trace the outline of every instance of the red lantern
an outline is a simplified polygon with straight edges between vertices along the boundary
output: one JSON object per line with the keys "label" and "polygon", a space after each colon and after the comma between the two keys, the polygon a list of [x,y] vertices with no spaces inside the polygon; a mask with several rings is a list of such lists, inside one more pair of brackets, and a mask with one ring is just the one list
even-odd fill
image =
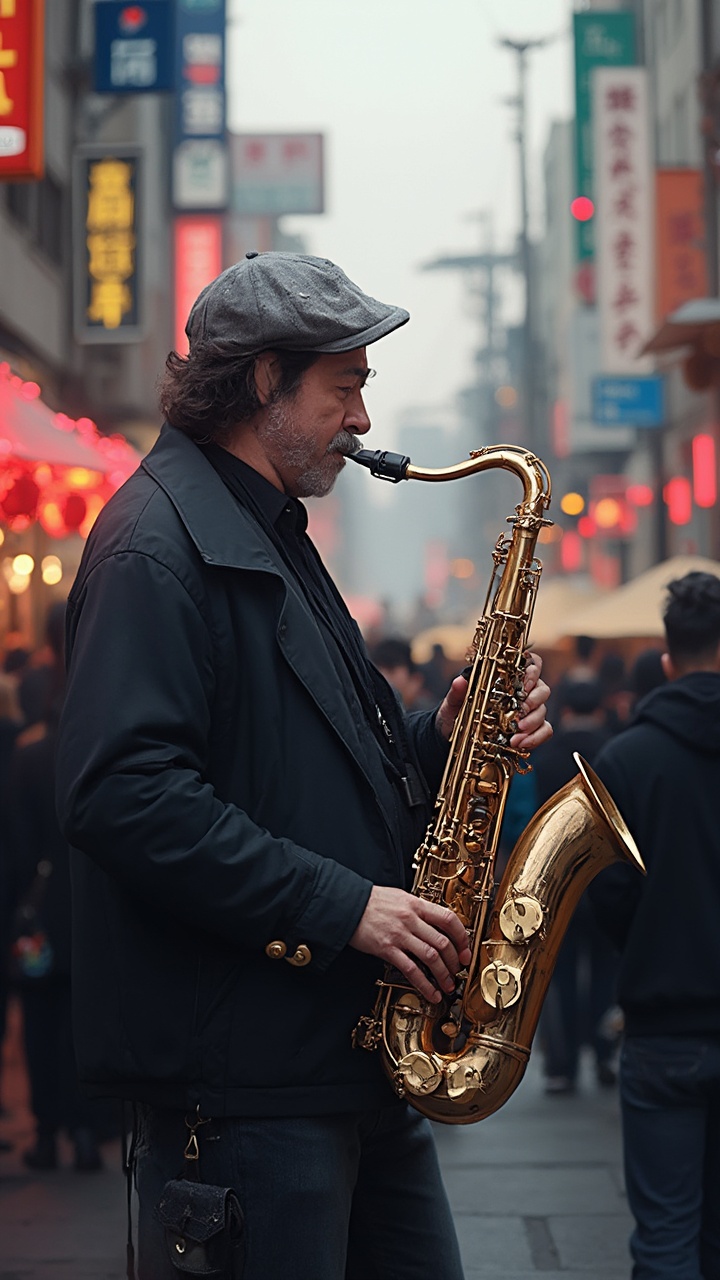
{"label": "red lantern", "polygon": [[85,498],[78,493],[70,493],[65,499],[62,506],[62,512],[65,525],[68,532],[76,532],[82,524],[87,514],[87,504]]}
{"label": "red lantern", "polygon": [[23,473],[14,482],[5,494],[0,503],[0,509],[7,520],[11,522],[22,516],[31,521],[35,516],[41,490],[29,473]]}

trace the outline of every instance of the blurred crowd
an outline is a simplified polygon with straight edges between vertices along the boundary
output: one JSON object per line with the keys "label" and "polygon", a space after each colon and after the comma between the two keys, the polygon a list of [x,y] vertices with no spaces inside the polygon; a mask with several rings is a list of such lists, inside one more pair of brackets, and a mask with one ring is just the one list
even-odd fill
{"label": "blurred crowd", "polygon": [[[64,1133],[72,1144],[74,1169],[83,1173],[102,1169],[101,1142],[120,1133],[113,1112],[84,1098],[77,1082],[72,1042],[70,994],[71,896],[68,850],[55,816],[54,779],[55,738],[64,690],[64,601],[49,609],[44,643],[37,651],[7,646],[0,671],[0,943],[3,963],[0,972],[0,1039],[6,1039],[10,1001],[14,1000],[21,1013],[22,1043],[30,1104],[35,1126],[34,1139],[21,1156],[30,1169],[51,1170],[59,1165],[59,1137]],[[5,1094],[0,1073],[0,1116]],[[0,1150],[12,1145],[3,1139]]]}

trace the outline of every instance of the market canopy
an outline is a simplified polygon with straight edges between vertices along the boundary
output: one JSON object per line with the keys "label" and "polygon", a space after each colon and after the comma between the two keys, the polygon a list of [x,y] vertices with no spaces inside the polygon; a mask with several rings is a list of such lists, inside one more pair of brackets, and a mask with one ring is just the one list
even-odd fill
{"label": "market canopy", "polygon": [[657,331],[641,350],[640,355],[675,350],[681,347],[690,346],[704,339],[710,329],[720,325],[720,300],[716,298],[700,298],[688,301],[665,318]]}
{"label": "market canopy", "polygon": [[40,387],[12,373],[7,363],[0,363],[0,522],[19,532],[37,520],[51,536],[62,537],[76,531],[85,535],[107,499],[137,467],[141,457],[123,436],[102,436],[93,421],[87,418],[75,420],[62,413],[54,413],[40,400]]}
{"label": "market canopy", "polygon": [[[547,579],[541,576],[529,638],[532,647],[539,650],[551,648],[568,635],[567,620],[576,611],[601,598],[602,593],[594,586],[562,577]],[[417,664],[427,662],[431,657],[433,645],[440,644],[448,660],[462,665],[475,633],[477,622],[477,616],[461,624],[438,624],[419,633],[412,642],[412,657]],[[482,606],[479,602],[478,614]]]}
{"label": "market canopy", "polygon": [[583,609],[569,614],[565,620],[565,634],[572,636],[586,635],[599,639],[645,638],[650,639],[664,638],[662,614],[668,583],[693,571],[708,572],[720,577],[720,562],[698,556],[682,555],[664,561],[625,584],[607,593],[603,598]]}

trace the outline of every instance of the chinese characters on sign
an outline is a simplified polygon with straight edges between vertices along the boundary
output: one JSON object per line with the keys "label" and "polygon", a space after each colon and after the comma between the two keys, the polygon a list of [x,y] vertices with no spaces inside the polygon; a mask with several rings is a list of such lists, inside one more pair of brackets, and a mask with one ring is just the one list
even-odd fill
{"label": "chinese characters on sign", "polygon": [[[573,16],[575,67],[576,128],[575,133],[575,195],[595,199],[596,175],[593,151],[593,122],[592,77],[597,66],[632,65],[635,61],[635,16],[631,11],[599,12],[593,10],[586,12],[576,12]],[[594,221],[589,219],[577,223],[577,257],[580,262],[593,257],[595,250],[595,234]]]}
{"label": "chinese characters on sign", "polygon": [[653,326],[653,209],[653,193],[649,141],[647,79],[643,67],[598,68],[594,73],[598,302],[600,326],[601,367],[604,373],[640,375],[653,369],[648,358],[638,359],[638,352],[651,335]]}
{"label": "chinese characters on sign", "polygon": [[661,169],[656,172],[656,250],[655,254],[657,283],[656,306],[656,317],[659,322],[687,301],[706,296],[708,291],[706,262],[704,244],[704,196],[702,171],[684,168],[680,169]]}
{"label": "chinese characters on sign", "polygon": [[172,0],[146,0],[141,4],[130,4],[117,0],[104,0],[94,6],[95,31],[94,92],[119,94],[145,92],[163,92],[174,89],[174,62],[173,53],[174,7]]}
{"label": "chinese characters on sign", "polygon": [[175,39],[176,75],[175,143],[173,157],[173,202],[176,209],[191,212],[223,211],[227,206],[228,193],[225,78],[225,0],[208,0],[200,6],[192,0],[178,0]]}
{"label": "chinese characters on sign", "polygon": [[244,216],[281,216],[285,214],[321,214],[324,210],[323,134],[237,134],[229,136],[232,181],[231,208]]}
{"label": "chinese characters on sign", "polygon": [[0,0],[0,179],[41,178],[43,171],[43,46],[44,12],[43,0]]}
{"label": "chinese characters on sign", "polygon": [[78,215],[78,237],[76,303],[76,327],[78,340],[85,342],[106,341],[137,341],[139,334],[137,235],[138,220],[137,193],[139,154],[137,150],[108,153],[86,148],[77,156],[80,173],[77,188],[82,205]]}

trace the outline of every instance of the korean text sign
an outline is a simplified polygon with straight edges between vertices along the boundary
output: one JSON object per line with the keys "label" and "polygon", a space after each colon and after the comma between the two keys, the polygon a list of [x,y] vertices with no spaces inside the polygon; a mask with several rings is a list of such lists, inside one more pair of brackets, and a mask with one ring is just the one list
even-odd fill
{"label": "korean text sign", "polygon": [[41,178],[43,173],[44,0],[0,0],[0,179]]}

